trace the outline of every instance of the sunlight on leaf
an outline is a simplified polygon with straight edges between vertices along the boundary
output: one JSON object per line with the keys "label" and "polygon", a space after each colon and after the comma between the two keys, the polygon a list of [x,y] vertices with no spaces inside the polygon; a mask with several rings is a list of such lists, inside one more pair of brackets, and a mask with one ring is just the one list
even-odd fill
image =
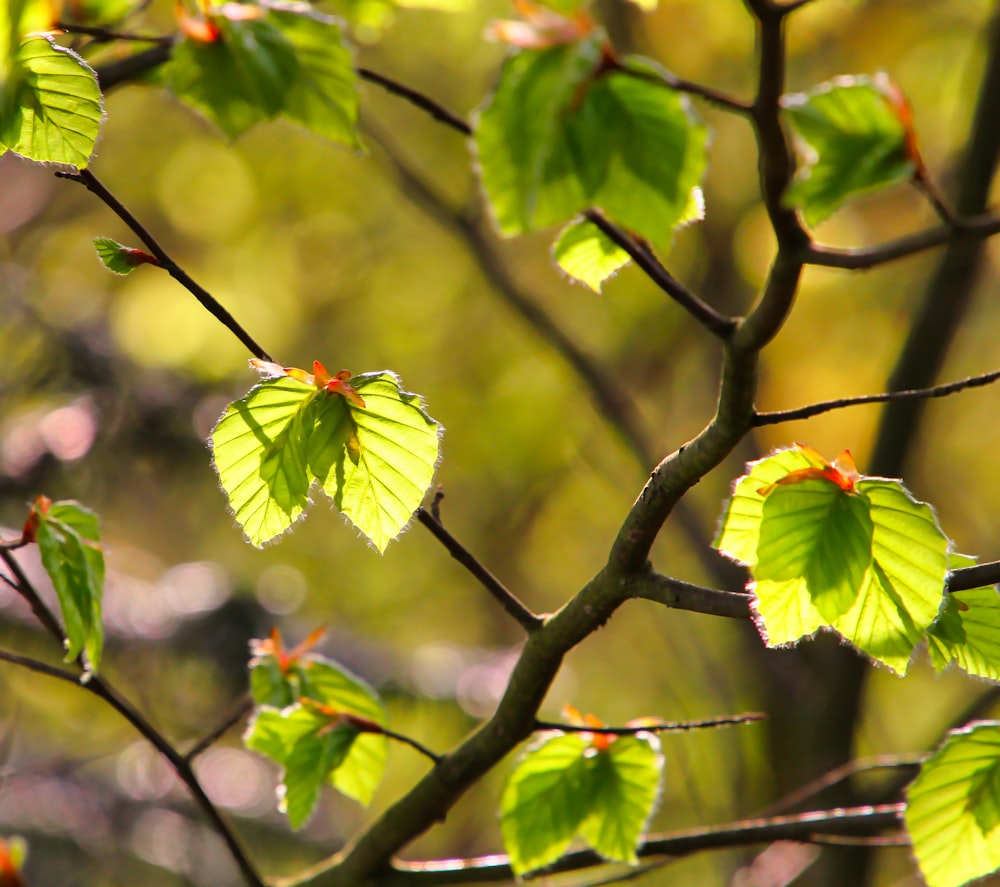
{"label": "sunlight on leaf", "polygon": [[884,75],[873,77],[841,77],[817,87],[809,93],[785,96],[782,103],[787,117],[800,143],[804,166],[785,196],[786,204],[803,209],[807,224],[814,225],[825,219],[852,196],[886,187],[910,178],[917,168],[919,157],[914,157],[915,141],[905,103],[898,88]]}
{"label": "sunlight on leaf", "polygon": [[909,788],[905,820],[919,866],[929,887],[956,887],[996,871],[1000,866],[1000,722],[977,722],[951,732],[941,748],[922,765],[919,774]]}
{"label": "sunlight on leaf", "polygon": [[[968,673],[1000,682],[1000,593],[995,585],[953,592],[945,596],[945,607],[928,633],[928,648],[934,668],[940,672],[953,662]],[[973,565],[976,559],[952,553],[949,558],[949,568],[953,570]]]}
{"label": "sunlight on leaf", "polygon": [[858,476],[849,457],[830,463],[809,448],[798,445],[748,465],[748,473],[737,481],[714,545],[722,552],[751,568],[754,612],[760,630],[769,646],[793,643],[823,627],[831,627],[863,652],[901,674],[905,673],[913,650],[938,616],[944,597],[948,542],[928,505],[915,501],[898,481]]}
{"label": "sunlight on leaf", "polygon": [[88,165],[103,118],[103,101],[94,71],[74,52],[55,43],[49,36],[32,35],[22,42],[13,63],[13,71],[4,87],[6,101],[0,107],[0,154],[8,150],[34,161],[69,165],[81,169]]}
{"label": "sunlight on leaf", "polygon": [[603,282],[614,275],[631,260],[629,255],[612,241],[595,225],[584,218],[573,222],[562,231],[553,247],[553,256],[561,269],[569,276],[583,283],[596,292],[601,292]]}

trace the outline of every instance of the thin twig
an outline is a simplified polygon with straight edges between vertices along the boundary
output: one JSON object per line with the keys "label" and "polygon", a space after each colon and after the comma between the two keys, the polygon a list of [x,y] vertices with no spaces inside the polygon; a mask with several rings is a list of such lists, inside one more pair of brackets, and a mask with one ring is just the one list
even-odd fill
{"label": "thin twig", "polygon": [[192,746],[184,755],[184,759],[189,763],[204,752],[245,716],[253,710],[254,706],[253,699],[248,696],[239,702],[232,712],[227,715],[220,723],[201,739]]}
{"label": "thin twig", "polygon": [[752,111],[749,103],[735,98],[723,92],[696,82],[677,77],[668,72],[658,72],[636,68],[610,61],[608,68],[613,71],[679,92],[699,97],[721,108],[744,116]]}
{"label": "thin twig", "polygon": [[[651,836],[636,851],[642,860],[657,857],[679,857],[706,850],[736,847],[785,840],[812,842],[834,834],[845,837],[866,837],[884,830],[901,828],[905,804],[892,804],[811,811],[799,814],[747,820],[724,825],[693,829]],[[443,887],[448,885],[508,882],[514,877],[507,858],[501,854],[476,858],[415,862],[395,861],[392,873],[376,879],[379,887]],[[539,874],[555,875],[606,864],[605,860],[591,850],[578,850],[566,854]]]}
{"label": "thin twig", "polygon": [[913,184],[927,199],[942,222],[949,227],[954,227],[956,220],[956,216],[948,204],[943,194],[929,175],[926,169],[920,166],[913,178]]}
{"label": "thin twig", "polygon": [[80,675],[32,658],[0,650],[0,660],[12,664],[17,665],[33,672],[45,675],[62,681],[80,686],[82,681]]}
{"label": "thin twig", "polygon": [[431,750],[418,741],[408,736],[382,727],[378,732],[378,735],[383,735],[393,740],[409,746],[422,755],[428,758],[436,765],[442,761],[443,756],[436,753]]}
{"label": "thin twig", "polygon": [[927,399],[944,397],[963,390],[990,385],[1000,379],[1000,369],[949,383],[924,388],[842,398],[819,402],[803,407],[781,411],[756,412],[752,421],[753,426],[757,427],[805,419],[835,410],[859,405],[874,404],[917,398]]}
{"label": "thin twig", "polygon": [[95,42],[126,41],[150,43],[164,45],[171,45],[175,39],[172,35],[145,35],[126,32],[113,31],[105,28],[74,24],[60,21],[52,27],[67,33],[93,37]]}
{"label": "thin twig", "polygon": [[730,334],[737,324],[734,320],[722,315],[686,288],[670,274],[649,249],[638,243],[623,230],[606,218],[599,209],[591,208],[584,213],[585,218],[597,227],[611,240],[629,255],[657,286],[688,312],[694,319],[715,335],[724,338]]}
{"label": "thin twig", "polygon": [[724,716],[690,721],[654,722],[636,726],[614,727],[580,725],[540,720],[535,720],[535,728],[539,731],[559,731],[565,733],[584,733],[596,735],[621,736],[631,736],[641,733],[681,732],[761,721],[767,717],[762,713],[748,713],[740,715]]}
{"label": "thin twig", "polygon": [[952,592],[972,589],[994,585],[1000,582],[1000,561],[995,561],[958,569],[948,573],[947,584],[947,589]]}
{"label": "thin twig", "polygon": [[750,605],[753,597],[746,593],[713,589],[669,577],[650,571],[630,580],[628,590],[631,597],[649,600],[676,609],[716,616],[740,619],[747,619],[751,616]]}
{"label": "thin twig", "polygon": [[[86,671],[80,678],[74,678],[68,673],[31,660],[25,667],[60,680],[70,680],[84,690],[100,698],[132,725],[165,759],[188,789],[201,812],[222,839],[250,887],[267,887],[233,829],[206,793],[187,759],[127,700],[100,674]],[[61,627],[17,562],[9,552],[0,550],[0,557],[17,579],[17,590],[30,605],[36,616],[63,649],[66,645],[66,637]],[[79,656],[76,663],[83,671],[86,665]],[[4,659],[14,663],[11,653]]]}
{"label": "thin twig", "polygon": [[56,176],[80,183],[105,203],[130,229],[140,239],[164,270],[193,295],[206,310],[236,336],[255,357],[269,362],[273,360],[269,355],[213,296],[190,277],[166,252],[158,242],[124,205],[86,168],[76,173],[57,172]]}
{"label": "thin twig", "polygon": [[380,86],[390,93],[402,98],[413,105],[429,114],[432,118],[467,136],[472,135],[472,128],[467,122],[436,101],[416,90],[404,85],[393,79],[364,67],[359,67],[355,69],[359,77]]}
{"label": "thin twig", "polygon": [[452,557],[464,566],[508,613],[529,633],[533,632],[543,625],[543,619],[532,612],[497,578],[422,506],[417,511],[417,518],[444,546]]}
{"label": "thin twig", "polygon": [[955,241],[984,239],[1000,233],[1000,213],[988,213],[980,215],[956,219],[953,225],[946,225],[904,236],[880,245],[858,248],[836,248],[814,243],[804,251],[804,262],[812,265],[849,270],[866,270]]}

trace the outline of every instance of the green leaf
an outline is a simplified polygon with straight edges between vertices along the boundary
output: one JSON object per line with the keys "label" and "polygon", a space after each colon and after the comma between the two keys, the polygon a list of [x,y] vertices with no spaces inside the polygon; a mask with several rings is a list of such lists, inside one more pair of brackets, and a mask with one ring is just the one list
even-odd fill
{"label": "green leaf", "polygon": [[111,238],[99,237],[93,240],[99,258],[107,269],[118,275],[126,275],[132,271],[141,264],[149,263],[158,264],[157,260],[149,254],[141,250],[127,247]]}
{"label": "green leaf", "polygon": [[35,537],[39,546],[42,563],[55,589],[68,639],[66,661],[72,661],[85,649],[89,669],[96,672],[99,668],[103,646],[102,603],[105,567],[103,553],[99,546],[100,539],[98,518],[93,512],[72,501],[52,502],[47,509],[36,508],[34,512],[39,518]]}
{"label": "green leaf", "polygon": [[215,466],[235,517],[250,542],[259,547],[287,530],[300,516],[309,500],[308,493],[313,480],[307,469],[306,448],[316,419],[318,393],[315,387],[286,376],[267,380],[256,386],[242,399],[230,404],[212,433],[211,442]]}
{"label": "green leaf", "polygon": [[342,41],[341,30],[337,19],[315,12],[307,3],[284,5],[272,8],[269,17],[293,46],[298,65],[298,72],[284,98],[282,109],[285,116],[321,136],[353,146],[361,145],[357,134],[358,102],[357,79],[354,71],[352,54]]}
{"label": "green leaf", "polygon": [[1000,682],[1000,596],[995,586],[953,592],[945,596],[945,607],[927,635],[929,652],[935,669],[940,672],[953,661],[968,673]]}
{"label": "green leaf", "polygon": [[874,77],[842,77],[821,85],[808,93],[784,96],[782,104],[806,160],[797,178],[785,195],[786,204],[803,209],[807,224],[814,225],[825,219],[852,196],[876,190],[909,179],[917,169],[908,134],[909,110],[898,90],[884,74]]}
{"label": "green leaf", "polygon": [[338,722],[326,715],[305,707],[297,705],[282,710],[266,707],[258,710],[244,738],[247,747],[270,757],[283,767],[282,783],[279,787],[280,809],[286,813],[293,828],[298,829],[308,820],[318,801],[321,787],[344,762],[358,733],[358,729],[348,722]]}
{"label": "green leaf", "polygon": [[637,847],[656,800],[663,763],[652,738],[621,737],[600,751],[580,734],[557,734],[544,737],[527,751],[505,787],[501,801],[501,830],[512,868],[518,876],[556,862],[578,834],[606,859],[634,862]]}
{"label": "green leaf", "polygon": [[759,629],[770,646],[792,643],[824,627],[833,628],[860,650],[901,674],[905,673],[912,651],[937,617],[944,594],[948,543],[928,505],[915,501],[898,481],[875,478],[859,478],[850,492],[814,474],[830,464],[801,448],[780,451],[748,466],[748,473],[737,481],[714,545],[722,552],[750,567],[753,574],[754,607]]}
{"label": "green leaf", "polygon": [[229,406],[214,430],[211,439],[215,466],[235,517],[251,543],[259,547],[287,530],[300,516],[308,503],[309,489],[316,480],[348,519],[381,551],[405,528],[429,488],[439,455],[440,426],[424,412],[419,396],[402,391],[397,377],[387,371],[352,377],[349,384],[366,401],[363,407],[289,376],[266,380]]}
{"label": "green leaf", "polygon": [[923,764],[919,774],[909,788],[905,820],[917,860],[928,887],[956,887],[996,871],[1000,866],[1000,722],[978,722],[951,732],[941,748]]}
{"label": "green leaf", "polygon": [[633,864],[638,862],[636,852],[658,798],[663,765],[663,758],[653,740],[634,736],[616,738],[607,749],[592,757],[590,771],[591,789],[594,793],[593,811],[580,827],[580,835],[598,854],[609,860]]}
{"label": "green leaf", "polygon": [[[378,695],[370,685],[335,662],[317,654],[307,654],[283,668],[274,654],[256,655],[251,662],[251,691],[256,705],[282,709],[304,698],[314,700],[327,708],[355,715],[385,727],[388,722],[386,711]],[[332,775],[331,782],[337,790],[365,805],[369,804],[382,778],[388,757],[388,744],[385,736],[377,733],[362,733],[353,743],[347,755]],[[275,754],[270,751],[259,749],[280,762],[285,759],[279,754]],[[258,742],[267,743],[265,737]]]}
{"label": "green leaf", "polygon": [[596,292],[600,292],[603,282],[613,275],[630,261],[629,255],[612,241],[594,224],[585,219],[579,219],[573,222],[562,231],[553,247],[553,255],[557,263],[566,274],[583,283]]}
{"label": "green leaf", "polygon": [[301,72],[293,44],[274,24],[264,19],[233,21],[215,16],[212,21],[219,29],[219,38],[208,43],[187,38],[175,46],[165,72],[166,81],[177,96],[200,111],[219,126],[228,137],[234,139],[260,121],[273,118],[284,109],[287,95]]}
{"label": "green leaf", "polygon": [[611,219],[660,247],[668,246],[674,227],[701,216],[699,183],[705,168],[706,129],[693,115],[683,97],[654,80],[663,73],[650,62],[636,58],[621,63],[636,74],[615,71],[600,73],[604,35],[599,31],[581,41],[541,50],[524,50],[510,55],[505,63],[495,93],[476,121],[475,138],[481,181],[498,228],[504,236],[519,234],[566,220],[592,206],[601,207]]}
{"label": "green leaf", "polygon": [[64,164],[81,169],[88,165],[103,117],[103,102],[94,71],[74,52],[55,43],[49,36],[33,35],[23,41],[6,74],[6,82],[0,85],[0,153],[8,150],[35,161]]}

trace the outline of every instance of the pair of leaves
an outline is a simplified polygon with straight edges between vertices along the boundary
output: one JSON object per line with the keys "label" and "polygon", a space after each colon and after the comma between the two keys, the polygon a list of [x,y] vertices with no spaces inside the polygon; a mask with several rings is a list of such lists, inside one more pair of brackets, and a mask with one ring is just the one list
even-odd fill
{"label": "pair of leaves", "polygon": [[104,639],[102,620],[102,605],[105,570],[104,557],[100,545],[99,521],[95,513],[73,501],[52,502],[43,496],[38,498],[32,507],[24,532],[25,541],[37,543],[43,565],[55,589],[68,638],[66,661],[72,661],[85,651],[89,670],[97,671],[100,665]]}
{"label": "pair of leaves", "polygon": [[865,653],[903,675],[915,646],[927,633],[941,611],[948,564],[948,542],[928,505],[915,501],[899,481],[858,476],[829,463],[805,446],[777,452],[749,465],[749,471],[737,481],[714,545],[722,552],[752,569],[756,623],[769,646],[791,644],[823,627],[831,627]]}
{"label": "pair of leaves", "polygon": [[43,34],[25,34],[25,28],[32,25],[33,18],[24,0],[16,0],[0,10],[0,155],[9,150],[31,160],[69,165],[78,168],[87,167],[103,117],[103,101],[94,71],[74,52],[55,43],[51,37]]}
{"label": "pair of leaves", "polygon": [[309,819],[317,804],[322,786],[328,783],[347,796],[367,806],[381,779],[387,759],[387,739],[377,731],[388,723],[385,710],[373,688],[331,660],[312,653],[288,657],[283,655],[277,633],[268,641],[254,642],[258,654],[251,662],[251,692],[258,708],[244,738],[247,747],[266,755],[284,768],[280,788],[281,806],[293,828],[299,828]]}
{"label": "pair of leaves", "polygon": [[350,50],[343,44],[338,20],[314,11],[307,3],[276,2],[258,4],[227,4],[198,27],[187,25],[189,35],[176,46],[163,75],[173,92],[215,122],[229,138],[236,138],[257,123],[282,115],[322,136],[354,146],[359,144],[356,128],[358,105],[356,80]]}
{"label": "pair of leaves", "polygon": [[[386,370],[344,379],[346,372],[332,378],[317,361],[314,375],[265,364],[265,370],[287,374],[263,381],[226,410],[210,436],[215,466],[233,512],[249,541],[258,547],[286,531],[304,512],[313,483],[318,484],[341,512],[382,552],[408,523],[429,488],[439,455],[440,427],[423,409],[419,396],[402,391],[397,377]],[[356,395],[353,399],[335,391],[338,381]]]}
{"label": "pair of leaves", "polygon": [[808,93],[785,96],[782,102],[785,114],[799,142],[805,165],[785,196],[786,203],[802,209],[808,224],[815,225],[829,216],[851,196],[876,190],[910,179],[921,167],[910,107],[898,87],[884,73],[873,77],[841,77],[817,87]]}
{"label": "pair of leaves", "polygon": [[[567,221],[590,207],[600,207],[611,220],[661,248],[669,244],[674,228],[701,217],[700,181],[705,170],[707,131],[689,109],[684,98],[657,80],[664,75],[653,63],[637,58],[614,61],[603,33],[595,29],[568,43],[514,52],[505,61],[495,93],[477,117],[474,136],[481,182],[500,233],[508,237]],[[592,252],[594,242],[608,254],[603,236],[590,222],[577,221],[563,234],[557,256],[566,271],[591,283],[604,271],[593,271],[594,259],[574,260],[584,243],[584,252]],[[620,268],[620,254],[609,264]]]}
{"label": "pair of leaves", "polygon": [[553,733],[542,736],[524,755],[505,787],[501,801],[501,830],[512,868],[517,876],[542,868],[558,859],[578,836],[606,860],[635,863],[636,851],[658,797],[663,765],[657,739],[649,734],[618,737],[611,741],[599,735]]}

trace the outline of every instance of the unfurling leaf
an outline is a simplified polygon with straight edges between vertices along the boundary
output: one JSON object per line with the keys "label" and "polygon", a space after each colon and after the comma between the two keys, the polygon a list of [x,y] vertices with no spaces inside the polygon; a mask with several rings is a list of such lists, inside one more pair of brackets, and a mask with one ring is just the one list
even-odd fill
{"label": "unfurling leaf", "polygon": [[750,567],[753,576],[754,608],[757,625],[769,646],[793,643],[823,627],[831,627],[862,651],[901,674],[905,673],[912,651],[936,619],[943,603],[948,543],[928,505],[915,501],[898,481],[860,476],[846,453],[832,464],[807,447],[795,446],[750,464],[748,473],[737,481],[714,544],[720,551]]}
{"label": "unfurling leaf", "polygon": [[34,504],[25,529],[25,540],[37,542],[43,565],[55,589],[68,639],[66,661],[72,661],[85,650],[89,669],[96,672],[99,668],[103,647],[102,603],[105,568],[103,554],[101,550],[98,517],[75,501],[52,502],[42,495]]}
{"label": "unfurling leaf", "polygon": [[276,632],[270,639],[252,642],[251,691],[258,709],[245,738],[247,746],[270,757],[285,769],[283,799],[290,820],[296,828],[307,820],[318,798],[320,786],[326,781],[343,794],[368,805],[383,775],[387,758],[387,741],[379,729],[387,725],[387,714],[376,692],[368,684],[335,662],[308,650],[319,639],[316,631],[302,644],[286,654]]}
{"label": "unfurling leaf", "polygon": [[316,483],[380,552],[405,528],[429,488],[438,458],[441,428],[424,410],[418,396],[404,392],[392,372],[371,373],[353,377],[344,371],[332,376],[317,361],[312,374],[297,369],[263,365],[283,374],[259,383],[244,398],[230,405],[211,434],[215,466],[235,517],[251,543],[259,547],[287,530],[301,515],[309,501],[310,490]]}
{"label": "unfurling leaf", "polygon": [[908,789],[905,822],[921,872],[929,887],[956,887],[994,872],[1000,867],[1000,722],[976,722],[950,733],[941,748],[924,762],[917,777]]}
{"label": "unfurling leaf", "polygon": [[93,240],[99,258],[107,269],[118,275],[126,275],[142,264],[160,264],[156,258],[143,250],[127,247],[110,238],[100,237]]}
{"label": "unfurling leaf", "polygon": [[784,96],[782,104],[800,145],[804,162],[799,174],[785,196],[786,204],[803,209],[808,224],[815,225],[828,217],[851,196],[876,190],[911,178],[921,165],[909,106],[898,87],[884,73],[873,77],[842,77],[821,85],[808,93]]}
{"label": "unfurling leaf", "polygon": [[494,95],[477,116],[474,136],[481,182],[498,229],[507,237],[569,220],[593,206],[602,209],[610,219],[662,249],[669,244],[674,228],[701,217],[700,181],[706,165],[706,130],[677,92],[656,81],[666,75],[651,62],[637,58],[615,61],[600,30],[572,42],[516,52],[506,60]]}
{"label": "unfurling leaf", "polygon": [[[583,839],[606,860],[630,863],[636,862],[636,851],[658,797],[663,765],[658,740],[649,734],[615,737],[604,734],[554,733],[544,735],[529,748],[506,784],[501,801],[501,826],[504,842],[514,872],[519,876],[543,867],[559,859],[576,836]],[[602,726],[588,721],[587,726]]]}

